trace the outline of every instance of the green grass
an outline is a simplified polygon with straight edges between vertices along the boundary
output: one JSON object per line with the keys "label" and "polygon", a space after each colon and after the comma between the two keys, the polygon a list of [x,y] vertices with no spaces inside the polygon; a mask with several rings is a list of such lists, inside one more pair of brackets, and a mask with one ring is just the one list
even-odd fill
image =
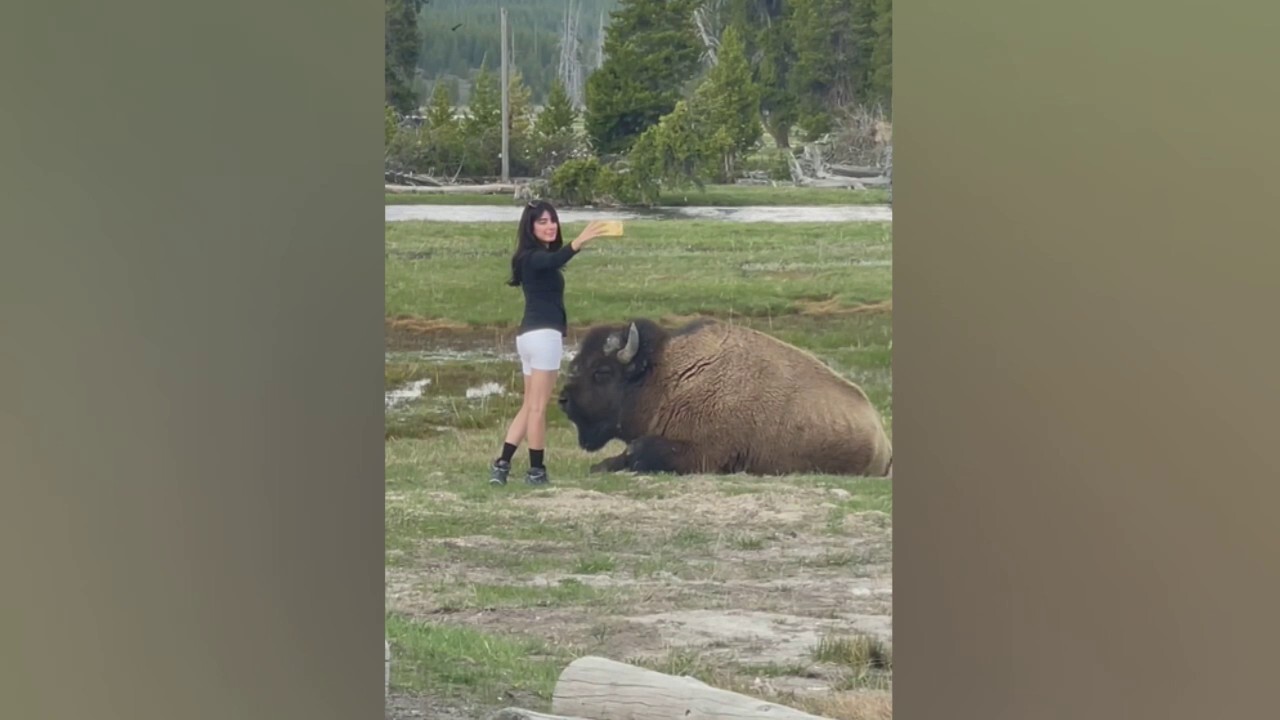
{"label": "green grass", "polygon": [[[385,483],[386,562],[413,616],[388,613],[387,628],[393,647],[393,684],[397,690],[483,706],[519,705],[546,712],[558,672],[584,651],[626,660],[626,615],[670,609],[740,608],[791,612],[811,584],[872,575],[887,562],[893,481],[816,475],[781,478],[588,475],[588,466],[621,448],[617,441],[595,454],[578,449],[573,428],[554,406],[548,414],[547,458],[554,486],[536,489],[521,482],[528,455],[522,445],[508,487],[491,488],[486,471],[520,402],[522,379],[509,333],[521,310],[520,292],[502,285],[512,239],[506,225],[409,222],[386,224],[386,315],[452,328],[403,346],[390,334],[383,389],[429,380],[421,396],[386,412]],[[702,221],[628,221],[626,237],[593,245],[566,269],[572,336],[585,324],[645,315],[660,321],[705,314],[752,326],[808,350],[865,389],[892,432],[892,347],[890,227],[886,224],[733,224]],[[751,692],[754,677],[801,675],[827,665],[841,688],[883,689],[889,671],[862,657],[851,639],[830,638],[802,663],[738,665],[713,654],[679,649],[644,663],[666,671],[684,668],[718,686]],[[734,582],[757,588],[763,583],[795,583],[783,592],[737,591]],[[832,718],[863,716],[803,701],[795,702]],[[495,383],[502,392],[468,397],[468,391]],[[814,601],[811,613],[831,612],[829,602]],[[849,543],[870,533],[880,536],[866,544]]]}
{"label": "green grass", "polygon": [[543,607],[561,607],[585,604],[600,601],[601,593],[590,586],[572,579],[566,579],[553,586],[526,586],[487,584],[451,585],[437,587],[438,595],[443,598],[440,609],[445,612],[474,609],[493,610],[497,609]]}
{"label": "green grass", "polygon": [[765,539],[760,536],[747,533],[739,533],[730,538],[730,542],[733,547],[739,550],[762,550],[765,546]]}
{"label": "green grass", "polygon": [[[708,314],[759,318],[766,321],[820,305],[824,314],[891,298],[891,231],[888,223],[741,224],[712,221],[629,221],[623,238],[600,239],[565,266],[567,302],[572,323],[616,322],[634,315],[652,316]],[[519,290],[505,286],[514,239],[510,225],[493,223],[394,222],[386,224],[385,289],[386,313],[444,320],[475,326],[509,325],[518,319],[523,302]],[[858,348],[854,320],[825,328],[823,343],[833,347]],[[572,239],[586,224],[566,224],[564,235]],[[810,337],[814,320],[805,320],[796,329]]]}
{"label": "green grass", "polygon": [[[587,467],[598,458],[577,448],[571,431],[559,423],[548,432],[548,463],[553,471],[554,489],[527,487],[519,479],[525,460],[523,452],[517,457],[510,485],[497,491],[487,484],[487,463],[501,442],[498,425],[488,432],[470,430],[452,431],[431,439],[399,438],[385,444],[385,479],[388,497],[384,510],[388,566],[406,567],[422,561],[450,558],[504,577],[523,578],[554,572],[582,575],[626,573],[636,578],[666,572],[691,578],[690,561],[714,560],[725,549],[751,553],[768,547],[777,536],[776,528],[753,527],[718,530],[704,527],[697,518],[668,517],[659,525],[641,525],[626,516],[553,518],[543,515],[538,508],[514,501],[549,497],[563,490],[580,490],[642,504],[664,499],[678,504],[685,498],[704,498],[708,488],[692,486],[687,478],[666,475],[641,477],[628,474],[587,475]],[[724,499],[757,494],[765,506],[778,491],[813,491],[814,500],[829,506],[811,531],[839,537],[858,530],[845,519],[871,510],[892,513],[892,480],[877,478],[839,478],[817,475],[780,479],[737,476],[716,479],[712,492]],[[864,559],[856,553],[832,552],[807,562],[814,567],[859,566]],[[491,546],[440,545],[454,538],[492,538]],[[605,452],[616,451],[621,445],[615,441]]]}
{"label": "green grass", "polygon": [[392,684],[396,691],[421,693],[428,692],[438,696],[471,699],[478,697],[496,698],[506,693],[527,693],[548,704],[558,675],[573,658],[539,640],[495,635],[466,628],[415,621],[390,613],[384,625],[393,649]]}
{"label": "green grass", "polygon": [[814,660],[821,662],[827,662],[842,665],[858,671],[866,671],[872,669],[887,669],[892,667],[892,651],[879,640],[866,636],[841,636],[829,635],[822,638],[813,653]]}
{"label": "green grass", "polygon": [[594,554],[589,556],[581,558],[573,568],[574,573],[587,575],[607,573],[614,571],[617,566],[616,559],[612,556],[600,554]]}
{"label": "green grass", "polygon": [[813,650],[813,657],[816,662],[833,664],[841,669],[839,689],[848,690],[863,688],[881,689],[889,687],[893,664],[892,648],[875,638],[862,635],[847,636],[839,635],[826,635]]}
{"label": "green grass", "polygon": [[488,194],[484,193],[447,193],[443,194],[385,193],[385,205],[449,205],[472,206],[517,206],[523,203],[513,198],[511,193]]}
{"label": "green grass", "polygon": [[[623,238],[602,240],[571,261],[565,270],[570,321],[575,327],[642,316],[662,321],[708,314],[751,326],[811,351],[842,374],[863,387],[891,426],[892,317],[886,312],[851,313],[851,309],[887,302],[892,294],[891,237],[888,223],[734,224],[711,221],[631,221]],[[520,291],[505,285],[511,247],[510,228],[504,225],[427,222],[386,223],[386,315],[421,318],[482,332],[484,328],[510,328],[523,309]],[[447,428],[492,430],[510,418],[518,407],[523,379],[515,362],[458,361],[425,363],[407,354],[390,358],[386,366],[386,386],[395,388],[418,378],[433,381],[427,398],[387,415],[386,438],[439,436]],[[505,393],[476,400],[466,399],[465,390],[496,382]],[[549,413],[551,427],[569,427],[560,412]],[[568,225],[565,234],[572,237],[582,226]]]}
{"label": "green grass", "polygon": [[[858,205],[886,204],[889,200],[889,191],[877,188],[862,190],[835,188],[806,188],[783,183],[776,186],[732,185],[708,185],[701,191],[693,189],[663,192],[658,205],[670,207],[717,206],[736,207],[757,205],[807,206]],[[438,205],[513,206],[521,204],[508,193],[496,194],[462,193],[438,194],[386,193],[385,204],[392,205],[425,204]]]}
{"label": "green grass", "polygon": [[[586,475],[586,465],[594,459],[574,446],[571,432],[560,427],[550,432],[549,453],[555,488],[529,488],[518,481],[498,490],[487,485],[485,468],[498,440],[493,431],[455,430],[431,439],[400,438],[386,442],[386,543],[388,568],[414,576],[428,614],[416,618],[389,616],[388,634],[393,644],[393,681],[397,690],[493,708],[511,703],[546,712],[557,675],[573,657],[587,652],[625,660],[605,624],[632,613],[661,583],[662,608],[736,608],[736,593],[710,594],[702,585],[683,590],[680,583],[722,583],[728,575],[769,584],[783,578],[863,577],[868,559],[861,546],[847,545],[862,525],[845,521],[868,508],[890,507],[890,480],[802,476],[785,479],[730,477],[706,481],[665,476]],[[677,668],[682,660],[700,677],[720,687],[751,693],[753,677],[800,674],[798,665],[743,666],[684,650],[667,658],[665,667]],[[796,493],[805,493],[820,522],[762,523],[758,521],[709,523],[705,508],[747,499],[763,510]],[[828,644],[813,662],[845,662],[832,679],[841,689],[884,689],[885,671],[860,670],[836,657],[841,646]],[[795,542],[795,532],[831,538],[828,549],[797,561],[770,555]],[[500,636],[453,619],[495,614],[508,616]],[[543,623],[544,612],[581,619],[584,627],[576,638]],[[764,599],[787,605],[760,609],[792,612],[793,590]],[[658,501],[670,502],[671,512],[644,515]],[[572,513],[565,499],[588,493]],[[822,527],[823,512],[835,519],[831,528]],[[416,621],[423,617],[440,620],[438,624]],[[827,717],[857,717],[833,712]]]}

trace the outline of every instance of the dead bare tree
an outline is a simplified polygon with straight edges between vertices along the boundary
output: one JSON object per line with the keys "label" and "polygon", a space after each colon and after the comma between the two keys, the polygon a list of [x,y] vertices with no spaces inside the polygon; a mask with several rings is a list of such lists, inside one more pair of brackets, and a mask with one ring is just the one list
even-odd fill
{"label": "dead bare tree", "polygon": [[713,67],[717,62],[717,54],[721,29],[720,13],[723,6],[723,0],[706,0],[693,11],[693,22],[704,47],[704,57],[708,67]]}
{"label": "dead bare tree", "polygon": [[593,71],[599,69],[603,64],[605,57],[604,45],[606,24],[605,19],[605,14],[602,10],[599,14],[598,29],[596,37],[596,46],[591,69]]}
{"label": "dead bare tree", "polygon": [[579,26],[581,7],[578,0],[568,0],[566,7],[564,25],[561,37],[558,76],[575,108],[581,108],[583,100],[583,66],[580,47]]}
{"label": "dead bare tree", "polygon": [[851,104],[839,109],[835,114],[835,126],[829,138],[828,154],[831,163],[874,167],[883,169],[891,166],[892,126],[881,107],[877,105],[855,105]]}

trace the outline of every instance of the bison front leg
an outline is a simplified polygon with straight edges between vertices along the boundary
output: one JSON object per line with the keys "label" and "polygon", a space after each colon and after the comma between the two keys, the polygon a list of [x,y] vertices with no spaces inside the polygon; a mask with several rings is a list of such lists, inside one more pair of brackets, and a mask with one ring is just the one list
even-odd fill
{"label": "bison front leg", "polygon": [[603,460],[590,466],[589,473],[601,473],[616,472],[628,469],[627,466],[628,454],[625,450],[623,453]]}
{"label": "bison front leg", "polygon": [[679,473],[682,468],[681,457],[687,453],[686,449],[682,444],[654,436],[644,436],[631,442],[623,453],[598,463],[590,468],[594,472],[615,472],[624,470],[641,473]]}

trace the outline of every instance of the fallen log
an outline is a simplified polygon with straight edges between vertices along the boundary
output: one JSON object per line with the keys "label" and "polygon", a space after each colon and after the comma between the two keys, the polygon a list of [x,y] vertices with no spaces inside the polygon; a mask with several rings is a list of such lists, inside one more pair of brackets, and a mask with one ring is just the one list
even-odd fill
{"label": "fallen log", "polygon": [[817,716],[789,707],[713,687],[687,676],[677,677],[595,656],[587,656],[575,660],[561,674],[553,692],[551,712],[600,720],[709,720],[713,718],[728,720],[823,720]]}
{"label": "fallen log", "polygon": [[541,713],[521,708],[510,707],[499,710],[488,720],[591,720],[586,718],[573,717],[560,715],[553,715]]}
{"label": "fallen log", "polygon": [[871,187],[887,187],[891,185],[891,181],[887,178],[882,177],[874,178],[849,178],[829,177],[827,178],[805,178],[796,183],[799,186],[821,188],[845,188],[861,190]]}
{"label": "fallen log", "polygon": [[421,194],[432,193],[455,194],[498,194],[507,193],[514,194],[519,186],[512,183],[495,183],[491,184],[461,185],[421,186],[385,184],[385,192],[395,194]]}
{"label": "fallen log", "polygon": [[416,186],[420,185],[431,186],[439,186],[443,184],[438,180],[432,177],[411,173],[388,170],[384,172],[384,181],[389,184],[409,186]]}
{"label": "fallen log", "polygon": [[807,177],[802,179],[796,184],[803,187],[826,188],[845,188],[859,190],[865,189],[866,184],[863,179],[849,178],[819,178]]}
{"label": "fallen log", "polygon": [[882,176],[883,172],[882,168],[829,163],[826,167],[831,174],[841,176],[861,178],[873,178]]}

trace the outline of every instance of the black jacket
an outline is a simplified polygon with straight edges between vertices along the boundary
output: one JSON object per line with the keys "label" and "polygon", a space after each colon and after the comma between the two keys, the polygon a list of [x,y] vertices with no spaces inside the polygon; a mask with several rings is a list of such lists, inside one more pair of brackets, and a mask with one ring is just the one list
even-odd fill
{"label": "black jacket", "polygon": [[522,259],[522,288],[525,300],[525,309],[519,331],[521,333],[537,329],[556,329],[563,335],[567,334],[567,315],[563,300],[565,283],[561,270],[565,264],[577,254],[570,243],[565,243],[558,251],[538,249],[528,252]]}

